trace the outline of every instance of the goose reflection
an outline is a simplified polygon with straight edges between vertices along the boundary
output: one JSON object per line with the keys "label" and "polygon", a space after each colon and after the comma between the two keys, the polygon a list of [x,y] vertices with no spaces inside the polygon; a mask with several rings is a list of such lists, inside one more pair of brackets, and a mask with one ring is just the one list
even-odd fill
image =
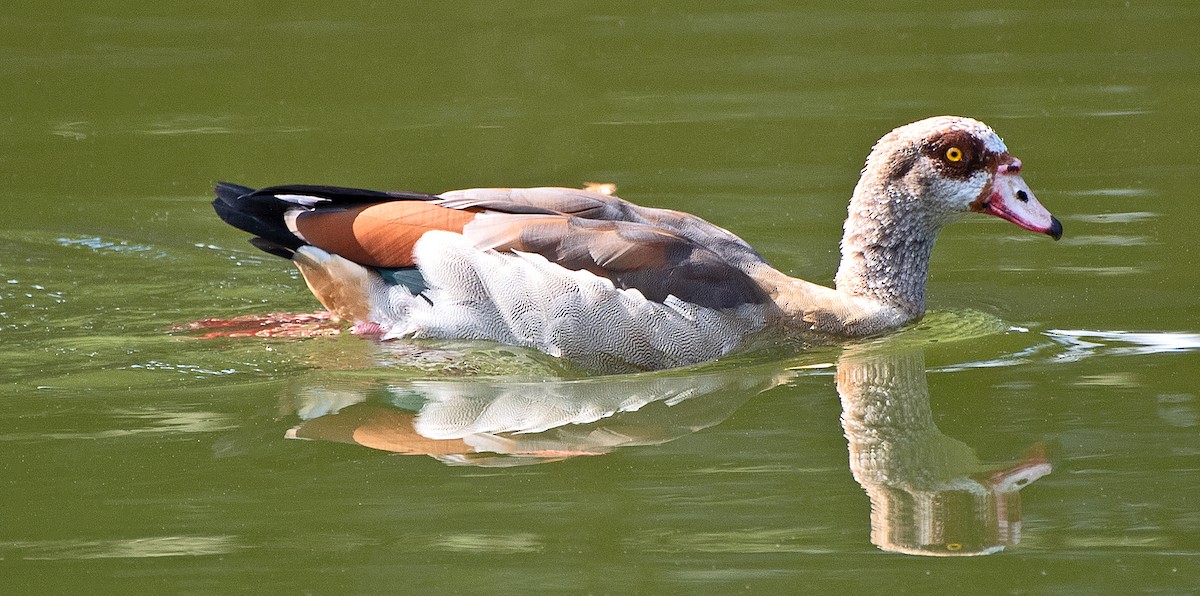
{"label": "goose reflection", "polygon": [[885,551],[931,556],[965,556],[995,553],[1019,541],[1021,525],[1020,489],[1052,471],[1044,445],[1033,445],[1015,465],[993,468],[982,465],[971,446],[942,433],[934,423],[925,373],[924,354],[919,349],[896,354],[875,354],[851,349],[842,355],[837,366],[837,388],[842,402],[842,426],[848,442],[850,468],[856,481],[861,485],[871,500],[871,541]]}
{"label": "goose reflection", "polygon": [[[295,395],[294,410],[302,421],[287,433],[290,438],[350,443],[399,454],[427,455],[451,465],[514,466],[604,454],[623,447],[662,444],[723,422],[753,396],[813,370],[776,364],[737,367],[683,375],[673,372],[556,381],[466,380],[413,381],[401,384],[309,383]],[[993,468],[981,464],[972,447],[941,432],[934,423],[921,348],[885,352],[861,346],[846,349],[837,362],[836,383],[842,406],[841,423],[848,445],[850,470],[871,500],[871,541],[884,551],[931,556],[962,556],[994,553],[1019,541],[1021,524],[1020,489],[1051,471],[1044,449],[1035,444],[1016,464]]]}

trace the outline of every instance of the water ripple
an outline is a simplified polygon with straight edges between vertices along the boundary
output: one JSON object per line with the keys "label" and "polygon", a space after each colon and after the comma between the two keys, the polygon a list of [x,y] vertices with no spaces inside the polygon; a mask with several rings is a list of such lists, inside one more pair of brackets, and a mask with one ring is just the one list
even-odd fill
{"label": "water ripple", "polygon": [[57,244],[64,247],[79,248],[86,248],[98,253],[116,253],[120,254],[135,253],[149,253],[154,258],[165,258],[169,255],[161,250],[150,246],[131,243],[127,241],[111,241],[95,236],[82,236],[80,237],[61,237],[54,239]]}
{"label": "water ripple", "polygon": [[[1188,352],[1200,349],[1200,334],[1181,332],[1151,332],[1072,330],[1053,329],[1034,335],[1045,337],[1048,341],[1039,342],[1019,350],[992,358],[972,361],[931,369],[931,372],[956,372],[971,369],[1009,367],[1040,361],[1061,362],[1076,362],[1093,356],[1110,355],[1139,355]],[[1121,384],[1114,378],[1090,379],[1097,384]],[[1012,327],[1009,332],[1028,333],[1028,329]],[[1124,382],[1130,379],[1119,379]]]}
{"label": "water ripple", "polygon": [[1140,211],[1138,212],[1110,213],[1096,214],[1079,214],[1066,218],[1072,221],[1077,221],[1089,223],[1130,223],[1143,221],[1160,217],[1161,213]]}
{"label": "water ripple", "polygon": [[1091,235],[1077,236],[1066,238],[1061,242],[1065,245],[1080,246],[1148,246],[1153,244],[1149,238],[1144,236],[1126,235],[1120,235],[1112,234],[1110,235]]}
{"label": "water ripple", "polygon": [[1079,266],[1056,266],[1053,270],[1069,273],[1085,274],[1091,276],[1109,276],[1128,275],[1146,272],[1146,268],[1126,266],[1095,266],[1091,267]]}
{"label": "water ripple", "polygon": [[1200,334],[1177,332],[1149,332],[1070,330],[1053,329],[1044,332],[1051,340],[1066,348],[1065,352],[1055,358],[1061,361],[1077,361],[1102,351],[1113,355],[1139,355],[1184,352],[1200,349]]}
{"label": "water ripple", "polygon": [[1149,194],[1149,190],[1137,188],[1106,188],[1104,189],[1092,189],[1076,191],[1069,191],[1062,193],[1071,196],[1093,196],[1116,197],[1125,197],[1144,196]]}
{"label": "water ripple", "polygon": [[237,544],[235,536],[166,536],[105,540],[53,540],[0,542],[0,560],[11,558],[26,560],[75,560],[129,558],[146,558],[215,555],[226,554],[242,548]]}

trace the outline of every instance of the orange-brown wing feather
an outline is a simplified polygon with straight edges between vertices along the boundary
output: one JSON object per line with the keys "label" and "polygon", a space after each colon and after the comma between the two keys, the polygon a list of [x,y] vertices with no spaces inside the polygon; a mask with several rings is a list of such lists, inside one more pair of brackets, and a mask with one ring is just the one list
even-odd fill
{"label": "orange-brown wing feather", "polygon": [[322,209],[300,213],[296,219],[296,228],[305,241],[317,247],[363,265],[393,268],[414,266],[412,251],[417,241],[426,233],[433,230],[458,232],[478,214],[473,211],[448,208],[424,201],[394,201],[340,209]]}

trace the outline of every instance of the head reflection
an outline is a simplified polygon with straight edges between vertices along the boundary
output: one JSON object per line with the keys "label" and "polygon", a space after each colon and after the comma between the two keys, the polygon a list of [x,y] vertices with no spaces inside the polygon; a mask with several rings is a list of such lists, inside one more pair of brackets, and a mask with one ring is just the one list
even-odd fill
{"label": "head reflection", "polygon": [[850,469],[871,500],[871,541],[885,551],[928,556],[965,556],[989,554],[1019,542],[1021,524],[1020,489],[1052,470],[1042,444],[1031,447],[1017,464],[993,468],[981,464],[971,446],[942,433],[934,423],[925,374],[923,351],[912,350],[899,354],[872,354],[851,348],[838,362],[837,385],[842,404],[842,425],[848,442]]}

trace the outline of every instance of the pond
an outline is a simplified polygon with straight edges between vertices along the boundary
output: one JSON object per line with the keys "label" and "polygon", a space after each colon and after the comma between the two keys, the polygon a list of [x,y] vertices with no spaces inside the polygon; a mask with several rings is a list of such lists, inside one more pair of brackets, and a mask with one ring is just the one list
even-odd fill
{"label": "pond", "polygon": [[[247,3],[225,6],[89,5],[59,1],[14,3],[0,11],[0,205],[0,567],[3,593],[105,591],[224,593],[254,589],[312,593],[464,592],[675,593],[688,591],[813,592],[1193,592],[1200,583],[1200,268],[1191,264],[1200,220],[1188,182],[1200,175],[1193,141],[1200,136],[1200,8],[1190,3],[1103,3],[994,9],[916,3],[881,10],[873,4],[519,3]],[[933,255],[927,318],[888,337],[823,347],[774,346],[683,369],[597,377],[538,353],[479,341],[370,341],[315,320],[293,338],[186,330],[190,322],[319,310],[292,266],[251,247],[209,207],[213,183],[317,183],[436,192],[452,188],[613,183],[626,200],[693,212],[744,237],[784,273],[831,284],[847,201],[871,144],[894,126],[944,112],[972,116],[993,125],[1024,164],[1023,177],[1066,228],[1060,242],[977,216],[946,228]]]}

